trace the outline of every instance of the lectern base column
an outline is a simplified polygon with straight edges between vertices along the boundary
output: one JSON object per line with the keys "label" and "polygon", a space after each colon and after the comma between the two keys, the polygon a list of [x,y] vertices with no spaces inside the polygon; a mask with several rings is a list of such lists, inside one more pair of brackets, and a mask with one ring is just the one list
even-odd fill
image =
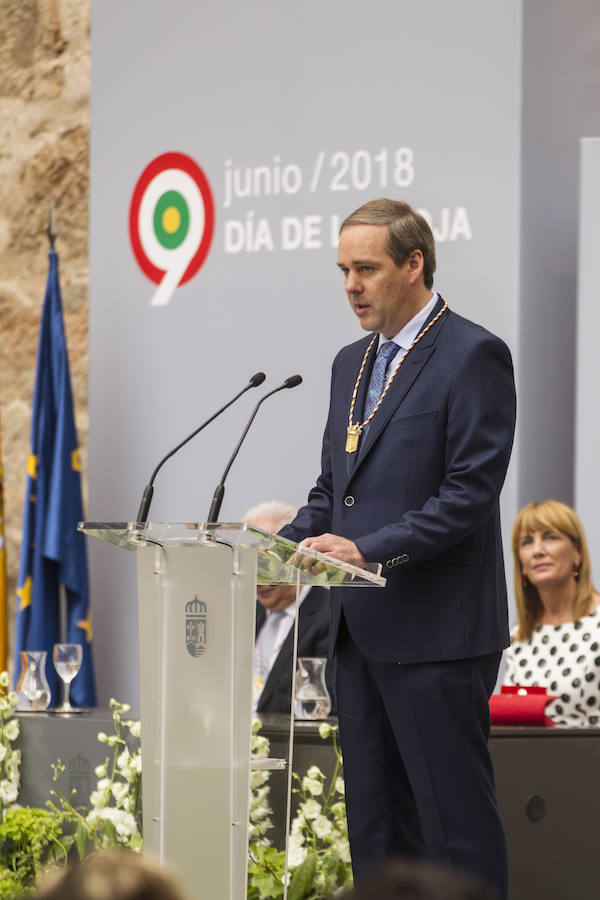
{"label": "lectern base column", "polygon": [[251,548],[231,547],[208,540],[203,546],[166,548],[143,547],[138,553],[143,781],[144,846],[177,867],[191,896],[200,900],[242,900],[246,895],[247,868],[252,666],[256,587],[256,554]]}

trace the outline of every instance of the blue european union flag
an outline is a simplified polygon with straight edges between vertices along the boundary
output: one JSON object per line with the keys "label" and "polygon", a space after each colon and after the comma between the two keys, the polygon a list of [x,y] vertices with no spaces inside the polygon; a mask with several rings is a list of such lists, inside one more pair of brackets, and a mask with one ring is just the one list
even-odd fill
{"label": "blue european union flag", "polygon": [[77,523],[83,519],[79,456],[58,273],[58,257],[53,247],[49,254],[49,272],[41,320],[31,426],[31,444],[28,466],[19,572],[15,638],[15,674],[20,672],[20,650],[47,650],[46,674],[52,691],[52,706],[59,702],[59,681],[52,662],[53,644],[59,641],[59,585],[64,585],[66,596],[66,642],[83,644],[83,659],[80,671],[71,684],[71,702],[79,707],[96,705],[92,653],[92,631],[85,538],[77,529]]}

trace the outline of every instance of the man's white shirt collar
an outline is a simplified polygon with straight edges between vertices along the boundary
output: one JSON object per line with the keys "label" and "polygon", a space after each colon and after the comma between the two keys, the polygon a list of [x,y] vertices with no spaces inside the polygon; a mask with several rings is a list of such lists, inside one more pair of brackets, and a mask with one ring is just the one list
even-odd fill
{"label": "man's white shirt collar", "polygon": [[[429,302],[391,339],[395,343],[404,350],[408,350],[420,332],[424,324],[437,303],[438,298],[438,294],[434,292]],[[380,333],[377,348],[378,351],[382,343],[388,342],[386,338]],[[391,361],[393,363],[397,357],[395,355]]]}
{"label": "man's white shirt collar", "polygon": [[[296,607],[296,602],[300,606],[305,598],[310,589],[311,585],[301,585],[299,593],[298,600],[293,602],[279,612],[285,613],[292,621],[295,619]],[[267,617],[273,612],[267,611]]]}

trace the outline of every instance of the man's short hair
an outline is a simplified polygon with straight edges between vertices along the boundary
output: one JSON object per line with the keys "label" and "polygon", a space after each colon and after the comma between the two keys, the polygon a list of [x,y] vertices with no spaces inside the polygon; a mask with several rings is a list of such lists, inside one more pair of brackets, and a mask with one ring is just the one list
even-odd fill
{"label": "man's short hair", "polygon": [[347,226],[360,224],[371,225],[388,225],[385,250],[397,266],[401,267],[407,260],[412,252],[417,249],[422,252],[424,261],[423,268],[424,284],[430,290],[433,285],[433,276],[436,266],[435,244],[432,232],[425,218],[414,210],[405,202],[383,198],[367,202],[352,213],[341,223],[340,232]]}
{"label": "man's short hair", "polygon": [[291,505],[279,500],[272,500],[263,502],[253,507],[247,511],[243,517],[243,521],[251,524],[260,519],[267,518],[273,520],[276,526],[275,531],[277,531],[285,525],[290,523],[295,517],[297,513],[297,509]]}

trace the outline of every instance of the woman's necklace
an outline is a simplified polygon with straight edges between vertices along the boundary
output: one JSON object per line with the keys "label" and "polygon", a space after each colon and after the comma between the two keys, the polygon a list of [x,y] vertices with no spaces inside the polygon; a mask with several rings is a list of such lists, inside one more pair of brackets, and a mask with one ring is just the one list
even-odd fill
{"label": "woman's necklace", "polygon": [[374,417],[407,355],[448,308],[446,301],[444,299],[442,308],[423,330],[419,334],[401,357],[392,375],[384,389],[377,403],[366,420],[361,423],[353,423],[354,411],[358,390],[370,351],[378,337],[378,333],[374,335],[365,352],[356,380],[351,401],[347,431],[347,437],[345,449],[347,453],[353,453],[357,450],[359,438],[364,428]]}

